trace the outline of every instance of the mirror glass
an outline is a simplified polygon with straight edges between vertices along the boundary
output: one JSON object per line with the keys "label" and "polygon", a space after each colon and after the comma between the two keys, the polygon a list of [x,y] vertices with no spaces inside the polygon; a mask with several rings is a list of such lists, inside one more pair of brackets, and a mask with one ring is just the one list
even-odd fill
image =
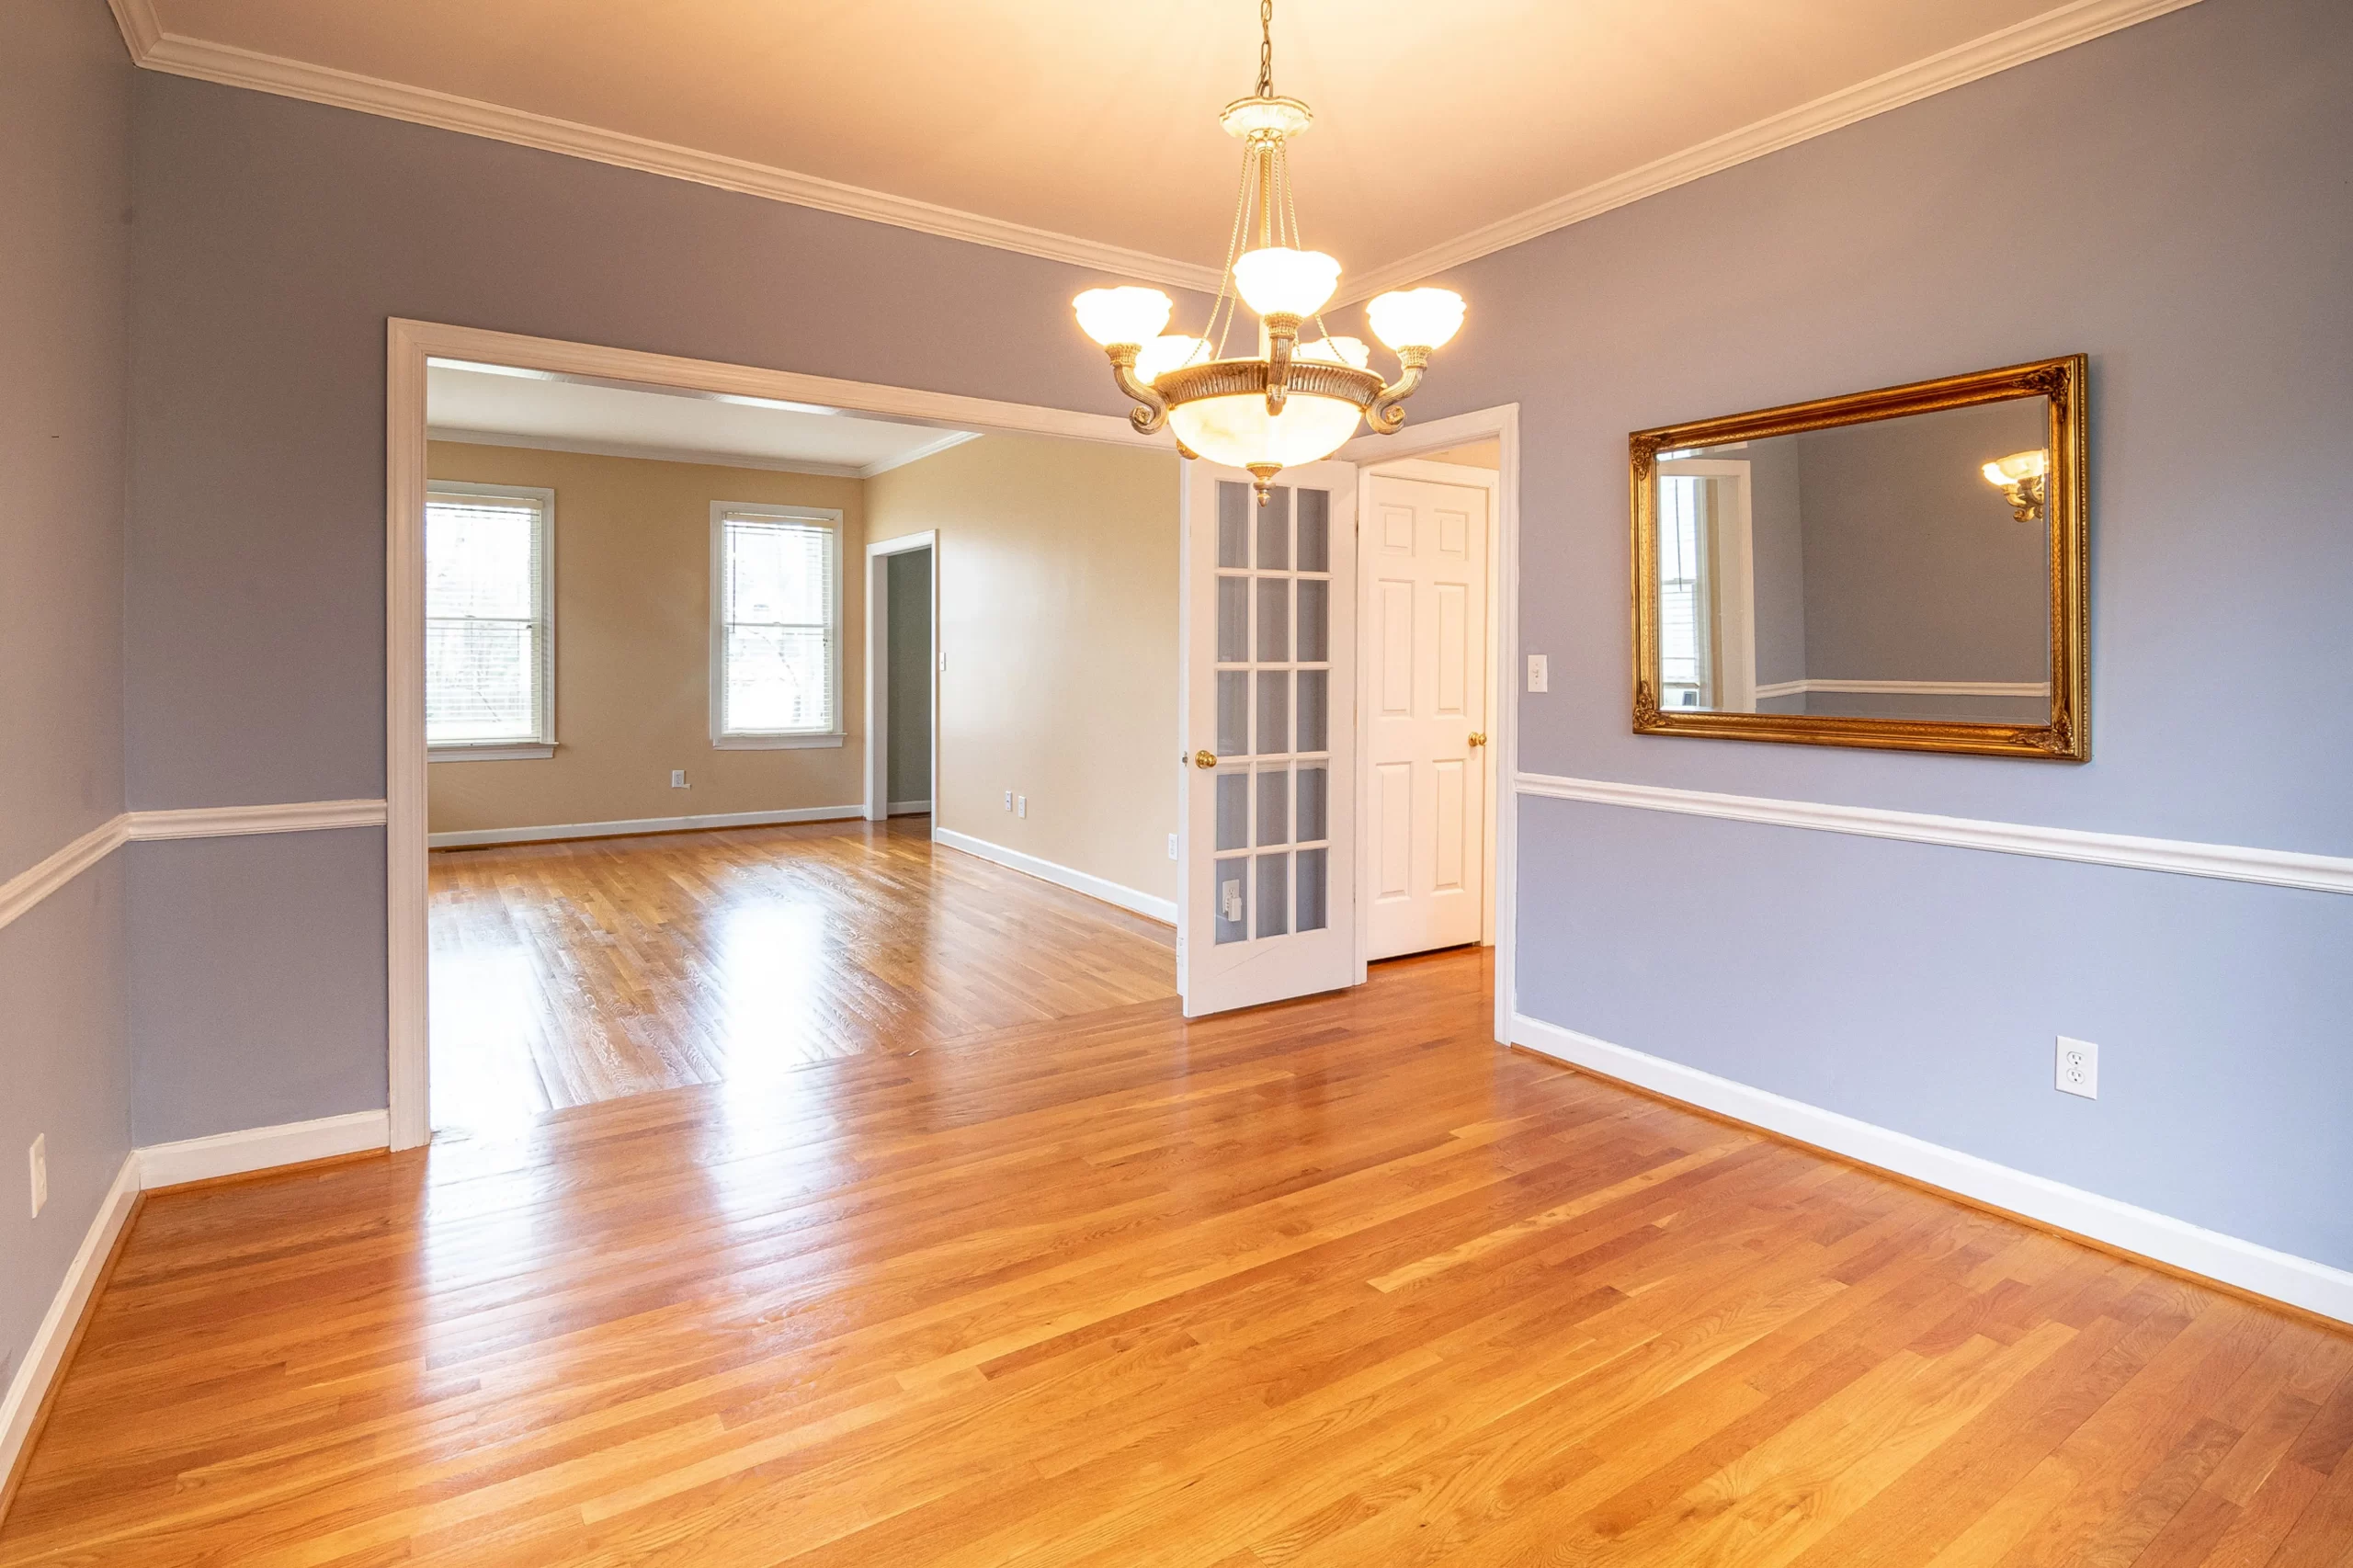
{"label": "mirror glass", "polygon": [[2044,494],[2052,416],[2049,398],[2036,394],[1744,440],[1659,450],[1654,472],[1658,706],[1664,713],[1745,713],[2040,725],[2051,715],[2052,559]]}

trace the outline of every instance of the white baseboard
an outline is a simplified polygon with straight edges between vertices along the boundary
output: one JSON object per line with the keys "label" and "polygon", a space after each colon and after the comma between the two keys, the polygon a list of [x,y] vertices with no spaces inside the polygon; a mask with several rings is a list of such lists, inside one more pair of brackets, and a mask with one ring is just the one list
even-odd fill
{"label": "white baseboard", "polygon": [[932,801],[928,800],[913,801],[894,801],[887,802],[887,812],[891,814],[907,814],[928,813],[932,809]]}
{"label": "white baseboard", "polygon": [[1147,894],[1101,878],[955,831],[934,826],[934,841],[1166,924],[1175,924],[1176,913],[1175,901]]}
{"label": "white baseboard", "polygon": [[140,1158],[135,1151],[127,1155],[28,1346],[0,1403],[0,1486],[15,1471],[51,1388],[63,1367],[65,1357],[117,1241],[135,1208],[141,1189]]}
{"label": "white baseboard", "polygon": [[149,1189],[389,1147],[389,1112],[378,1109],[147,1146],[134,1151],[140,1185]]}
{"label": "white baseboard", "polygon": [[862,818],[864,806],[849,805],[554,824],[509,828],[428,833],[427,846],[436,848],[527,843],[566,839],[631,835],[716,828],[770,825]]}
{"label": "white baseboard", "polygon": [[1514,1015],[1510,1041],[1550,1057],[1904,1176],[2214,1280],[2339,1321],[2353,1324],[2353,1273],[2219,1233],[1521,1015]]}

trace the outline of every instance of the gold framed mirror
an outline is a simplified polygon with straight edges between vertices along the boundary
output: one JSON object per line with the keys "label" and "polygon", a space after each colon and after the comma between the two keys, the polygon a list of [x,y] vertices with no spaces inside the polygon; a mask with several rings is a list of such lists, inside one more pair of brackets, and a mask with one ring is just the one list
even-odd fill
{"label": "gold framed mirror", "polygon": [[1632,433],[1630,438],[1633,573],[1633,731],[1638,733],[1961,753],[2079,762],[2088,758],[2086,357],[2079,355]]}

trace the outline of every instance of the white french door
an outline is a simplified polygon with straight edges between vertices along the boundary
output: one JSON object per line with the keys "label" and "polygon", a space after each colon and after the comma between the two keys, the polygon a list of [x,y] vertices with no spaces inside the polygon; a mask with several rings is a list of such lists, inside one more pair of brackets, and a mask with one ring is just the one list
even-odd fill
{"label": "white french door", "polygon": [[1264,506],[1256,503],[1248,473],[1188,459],[1183,486],[1180,705],[1185,734],[1179,853],[1178,983],[1188,1017],[1345,987],[1355,983],[1355,467],[1329,460],[1286,469]]}

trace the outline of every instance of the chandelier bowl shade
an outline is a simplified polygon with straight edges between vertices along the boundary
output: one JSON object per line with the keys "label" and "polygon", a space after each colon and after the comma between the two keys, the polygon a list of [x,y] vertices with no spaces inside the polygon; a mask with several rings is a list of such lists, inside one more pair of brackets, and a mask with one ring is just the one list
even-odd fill
{"label": "chandelier bowl shade", "polygon": [[1426,287],[1381,294],[1368,303],[1367,313],[1376,335],[1394,352],[1415,347],[1433,350],[1445,346],[1459,331],[1465,312],[1462,297],[1449,290]]}
{"label": "chandelier bowl shade", "polygon": [[1074,299],[1074,305],[1081,328],[1099,345],[1144,344],[1161,335],[1173,311],[1173,301],[1160,290],[1131,286],[1086,290]]}
{"label": "chandelier bowl shade", "polygon": [[1190,362],[1205,350],[1205,341],[1199,337],[1179,334],[1157,336],[1142,344],[1136,366],[1137,378],[1148,385],[1154,384],[1161,375]]}
{"label": "chandelier bowl shade", "polygon": [[1335,292],[1342,267],[1336,259],[1323,253],[1276,246],[1252,250],[1236,258],[1232,269],[1236,287],[1250,308],[1260,315],[1285,314],[1300,317],[1313,316]]}
{"label": "chandelier bowl shade", "polygon": [[1292,391],[1279,414],[1269,415],[1263,392],[1236,393],[1200,399],[1172,407],[1169,419],[1180,442],[1191,451],[1213,462],[1248,470],[1275,469],[1313,461],[1328,455],[1349,438],[1361,417],[1362,409],[1353,402]]}

